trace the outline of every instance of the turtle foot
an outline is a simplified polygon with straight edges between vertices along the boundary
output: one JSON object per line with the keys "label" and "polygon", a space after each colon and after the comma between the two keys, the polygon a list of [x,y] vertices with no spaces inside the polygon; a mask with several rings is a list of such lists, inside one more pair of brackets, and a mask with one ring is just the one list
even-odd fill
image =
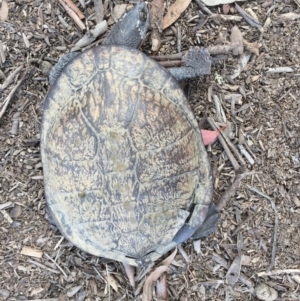
{"label": "turtle foot", "polygon": [[194,78],[201,75],[209,75],[211,72],[211,64],[210,55],[207,49],[196,46],[195,47],[191,47],[183,57],[183,62],[184,66],[175,68],[170,68],[169,70],[172,75],[179,81]]}

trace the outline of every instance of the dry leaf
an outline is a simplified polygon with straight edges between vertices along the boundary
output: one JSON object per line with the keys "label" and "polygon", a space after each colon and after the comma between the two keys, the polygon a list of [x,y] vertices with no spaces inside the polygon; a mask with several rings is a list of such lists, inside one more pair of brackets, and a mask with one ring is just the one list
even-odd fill
{"label": "dry leaf", "polygon": [[227,272],[226,276],[226,280],[227,282],[230,286],[234,286],[234,285],[237,281],[240,275],[241,265],[241,256],[239,255],[237,255],[233,261],[230,267]]}
{"label": "dry leaf", "polygon": [[216,141],[217,138],[220,132],[219,130],[212,131],[210,130],[201,130],[201,134],[202,136],[203,142],[205,146],[211,144]]}
{"label": "dry leaf", "polygon": [[4,22],[5,21],[7,20],[8,16],[8,5],[6,1],[4,0],[2,0],[2,4],[0,10],[0,20]]}
{"label": "dry leaf", "polygon": [[180,17],[181,13],[183,13],[188,6],[190,4],[191,0],[176,0],[169,8],[163,20],[162,30],[170,26],[171,25]]}
{"label": "dry leaf", "polygon": [[163,301],[167,300],[167,288],[166,275],[164,274],[161,278],[161,279],[157,281],[156,290],[156,296],[159,300],[163,300]]}
{"label": "dry leaf", "polygon": [[201,133],[203,141],[203,142],[205,146],[211,144],[216,141],[217,138],[221,131],[222,131],[227,127],[227,123],[225,126],[217,130],[212,131],[210,130],[205,130],[201,129]]}
{"label": "dry leaf", "polygon": [[241,258],[241,265],[247,265],[247,266],[251,265],[251,258],[250,256],[242,255]]}
{"label": "dry leaf", "polygon": [[24,246],[21,251],[21,254],[24,255],[34,257],[41,258],[43,254],[43,252],[41,251],[30,247]]}
{"label": "dry leaf", "polygon": [[230,39],[231,43],[237,45],[232,50],[233,55],[238,55],[242,54],[244,49],[243,48],[243,37],[241,32],[237,26],[234,26],[231,31]]}
{"label": "dry leaf", "polygon": [[167,257],[167,258],[162,261],[162,265],[167,266],[167,267],[171,264],[174,259],[177,252],[177,248],[176,247],[172,254]]}
{"label": "dry leaf", "polygon": [[109,274],[108,274],[104,276],[106,279],[108,283],[114,290],[114,291],[118,292],[118,289],[119,285],[114,277]]}
{"label": "dry leaf", "polygon": [[177,252],[177,247],[172,254],[162,261],[162,265],[156,268],[147,278],[144,285],[143,290],[142,301],[151,301],[152,299],[152,293],[151,295],[152,290],[152,286],[154,281],[158,280],[158,279],[164,272],[168,270],[168,266],[170,265],[174,258]]}
{"label": "dry leaf", "polygon": [[132,266],[126,263],[123,263],[124,268],[127,276],[129,280],[130,284],[134,289],[135,286],[135,277],[134,279],[135,268]]}
{"label": "dry leaf", "polygon": [[222,8],[223,14],[227,15],[228,14],[230,10],[230,6],[227,4],[223,4]]}
{"label": "dry leaf", "polygon": [[168,267],[163,265],[158,267],[147,277],[143,289],[142,301],[151,301],[152,299],[152,293],[151,295],[152,290],[152,286],[153,282],[157,280],[164,272],[168,270]]}
{"label": "dry leaf", "polygon": [[82,287],[83,286],[77,286],[70,288],[67,292],[67,296],[69,297],[73,297]]}

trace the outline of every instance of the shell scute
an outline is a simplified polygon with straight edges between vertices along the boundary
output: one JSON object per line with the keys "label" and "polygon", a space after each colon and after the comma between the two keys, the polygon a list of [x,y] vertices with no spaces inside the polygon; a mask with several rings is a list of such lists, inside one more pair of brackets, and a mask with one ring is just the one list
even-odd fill
{"label": "shell scute", "polygon": [[96,71],[94,54],[92,50],[88,50],[83,57],[79,55],[74,58],[71,63],[67,65],[62,73],[62,76],[66,76],[66,78],[69,82],[72,85],[76,87],[81,87],[85,84],[95,75]]}

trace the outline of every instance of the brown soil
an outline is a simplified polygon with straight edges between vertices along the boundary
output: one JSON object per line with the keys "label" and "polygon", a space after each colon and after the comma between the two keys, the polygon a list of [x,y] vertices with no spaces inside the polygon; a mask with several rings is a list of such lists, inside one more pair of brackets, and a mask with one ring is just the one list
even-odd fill
{"label": "brown soil", "polygon": [[[244,171],[254,171],[258,173],[245,177],[222,210],[217,232],[200,242],[200,249],[190,241],[186,242],[178,252],[167,274],[168,296],[170,300],[235,300],[257,300],[253,293],[253,288],[262,281],[278,291],[278,300],[300,300],[299,286],[300,282],[300,188],[299,127],[300,65],[299,20],[280,21],[280,15],[291,12],[300,13],[295,0],[273,1],[263,1],[239,2],[243,9],[252,8],[262,24],[270,20],[263,32],[249,25],[243,20],[234,22],[221,20],[217,15],[222,13],[222,7],[209,8],[216,16],[209,18],[203,26],[194,31],[199,19],[190,20],[200,9],[194,1],[174,25],[181,28],[181,49],[185,50],[192,45],[207,46],[228,41],[232,27],[237,24],[247,42],[260,44],[259,55],[251,54],[250,60],[241,73],[233,82],[228,79],[238,65],[239,57],[226,52],[213,66],[212,74],[189,82],[189,101],[199,121],[209,116],[218,121],[216,108],[208,90],[212,85],[212,94],[218,96],[229,124],[225,131],[234,146],[246,140],[255,162],[253,166],[245,159]],[[0,112],[8,95],[23,77],[23,81],[11,99],[0,122],[0,300],[31,300],[35,299],[68,300],[141,300],[140,294],[135,295],[120,263],[91,256],[70,245],[48,222],[45,207],[39,144],[39,136],[44,99],[49,87],[47,76],[52,65],[83,35],[57,1],[6,0],[9,7],[8,19],[0,24],[0,85],[19,66],[20,70],[0,93]],[[208,148],[215,179],[214,201],[218,203],[226,189],[230,186],[238,172],[233,167],[220,143],[216,142]],[[275,263],[271,270],[275,275],[259,277],[258,273],[266,271],[271,264],[275,214],[270,201],[249,189],[249,184],[274,199],[279,221],[278,226]],[[238,248],[242,257],[241,278],[231,286],[226,282],[227,265],[238,259]],[[165,35],[172,38],[163,43],[160,54],[177,53],[176,38],[172,30],[166,30]],[[229,93],[244,94],[241,104],[231,105],[223,99]],[[84,9],[75,1],[87,17],[94,12],[93,0]],[[293,72],[268,72],[270,68],[291,67]],[[42,251],[30,256],[23,254],[25,246]],[[63,16],[68,25],[68,29],[58,22],[58,15]],[[298,269],[298,273],[290,271],[280,272],[285,269]],[[231,4],[232,15],[239,16]],[[96,22],[91,20],[89,24],[92,28]],[[143,50],[148,53],[147,42]],[[105,18],[111,14],[109,8]]]}

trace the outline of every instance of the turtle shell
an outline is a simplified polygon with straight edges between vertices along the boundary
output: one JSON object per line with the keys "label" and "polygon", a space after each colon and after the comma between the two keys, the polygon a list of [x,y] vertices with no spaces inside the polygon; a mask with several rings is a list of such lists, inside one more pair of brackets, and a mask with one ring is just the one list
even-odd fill
{"label": "turtle shell", "polygon": [[[75,57],[67,66],[51,88],[45,100],[41,139],[41,151],[44,175],[45,194],[48,208],[57,226],[66,238],[79,248],[91,254],[138,265],[149,258],[157,258],[176,244],[173,240],[174,236],[190,218],[195,206],[205,213],[193,225],[200,226],[205,216],[212,193],[212,182],[209,163],[197,122],[180,87],[171,74],[157,63],[138,50],[119,46],[98,46]],[[151,257],[151,253],[160,254],[155,257]]]}

